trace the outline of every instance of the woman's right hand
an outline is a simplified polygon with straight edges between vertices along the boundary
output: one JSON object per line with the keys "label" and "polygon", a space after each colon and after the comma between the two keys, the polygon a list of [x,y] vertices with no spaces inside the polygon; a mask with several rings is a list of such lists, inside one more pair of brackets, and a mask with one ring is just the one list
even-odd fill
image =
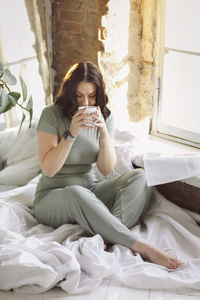
{"label": "woman's right hand", "polygon": [[[89,114],[91,113],[87,114],[83,112],[87,109],[86,108],[82,108],[84,109],[77,110],[77,112],[73,115],[70,127],[69,129],[70,133],[73,137],[77,137],[80,133],[81,128],[85,128],[90,129],[91,127],[84,124],[83,124],[85,120],[84,119],[91,115]],[[92,124],[93,122],[89,120],[87,120],[87,123],[91,123]]]}

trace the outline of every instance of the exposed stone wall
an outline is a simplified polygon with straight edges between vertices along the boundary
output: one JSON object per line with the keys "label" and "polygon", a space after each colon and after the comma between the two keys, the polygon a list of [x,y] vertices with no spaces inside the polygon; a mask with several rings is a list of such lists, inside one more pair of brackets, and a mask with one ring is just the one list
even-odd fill
{"label": "exposed stone wall", "polygon": [[24,0],[26,8],[30,23],[31,29],[35,36],[35,44],[33,45],[35,49],[37,54],[37,58],[39,62],[39,73],[41,76],[45,93],[45,103],[50,104],[52,100],[52,73],[51,69],[52,57],[52,51],[51,28],[51,4],[50,0],[41,1],[37,0]]}
{"label": "exposed stone wall", "polygon": [[101,23],[101,17],[106,14],[108,0],[58,0],[56,1],[52,1],[52,11],[53,33],[53,67],[57,74],[55,78],[55,86],[59,85],[62,78],[67,69],[74,63],[85,60],[89,60],[97,64],[98,51],[103,51],[103,44],[98,38],[101,33],[102,28]]}

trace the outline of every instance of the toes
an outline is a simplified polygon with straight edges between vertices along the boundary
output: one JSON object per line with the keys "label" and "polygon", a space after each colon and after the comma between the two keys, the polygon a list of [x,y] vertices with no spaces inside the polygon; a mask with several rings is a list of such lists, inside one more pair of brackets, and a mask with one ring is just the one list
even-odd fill
{"label": "toes", "polygon": [[180,261],[176,261],[177,268],[180,267],[181,263]]}
{"label": "toes", "polygon": [[176,269],[176,263],[175,263],[171,261],[168,263],[168,264],[167,268],[170,269]]}
{"label": "toes", "polygon": [[170,259],[168,267],[170,269],[175,269],[179,267],[180,266],[180,262],[178,260],[174,259]]}

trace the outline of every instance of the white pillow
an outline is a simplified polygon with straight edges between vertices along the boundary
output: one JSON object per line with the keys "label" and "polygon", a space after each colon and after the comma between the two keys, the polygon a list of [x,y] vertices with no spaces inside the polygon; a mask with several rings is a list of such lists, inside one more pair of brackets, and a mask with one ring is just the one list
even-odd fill
{"label": "white pillow", "polygon": [[38,156],[34,156],[26,159],[22,161],[18,162],[3,169],[0,173],[0,184],[4,185],[13,186],[19,186],[26,185],[30,180],[36,176],[41,172],[41,168],[39,164]]}
{"label": "white pillow", "polygon": [[1,161],[4,162],[7,160],[8,153],[10,148],[10,146],[17,133],[17,132],[16,128],[9,128],[2,131],[0,131],[0,153]]}
{"label": "white pillow", "polygon": [[18,127],[10,128],[0,132],[0,153],[1,159],[2,161],[6,161],[6,165],[11,165],[15,163],[23,160],[29,157],[36,156],[37,154],[37,146],[36,129],[37,123],[33,122],[31,128],[23,127],[22,128],[19,134],[17,134],[19,128]]}

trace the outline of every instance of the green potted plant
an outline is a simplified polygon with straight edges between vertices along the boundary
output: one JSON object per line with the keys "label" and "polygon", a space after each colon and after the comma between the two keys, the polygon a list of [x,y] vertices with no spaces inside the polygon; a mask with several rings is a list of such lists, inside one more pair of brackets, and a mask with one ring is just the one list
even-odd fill
{"label": "green potted plant", "polygon": [[17,81],[15,77],[10,71],[10,70],[6,68],[4,69],[3,63],[0,60],[0,114],[4,113],[10,110],[17,105],[21,107],[22,112],[22,116],[18,132],[20,132],[22,125],[26,118],[26,114],[28,113],[29,117],[29,127],[30,129],[32,120],[33,112],[33,102],[32,97],[31,95],[28,100],[27,96],[27,87],[22,77],[20,76],[19,76],[22,92],[22,98],[20,93],[15,91],[9,87],[14,85],[18,82]]}

